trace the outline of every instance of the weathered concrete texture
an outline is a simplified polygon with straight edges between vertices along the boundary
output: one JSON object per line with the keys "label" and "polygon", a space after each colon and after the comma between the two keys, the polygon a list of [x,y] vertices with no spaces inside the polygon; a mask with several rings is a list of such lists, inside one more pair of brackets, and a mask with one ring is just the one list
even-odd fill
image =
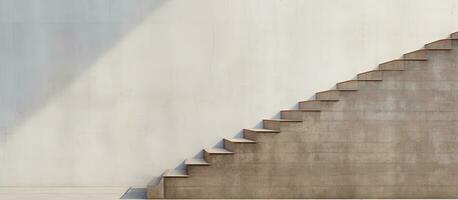
{"label": "weathered concrete texture", "polygon": [[[311,110],[281,111],[282,119],[304,121],[264,121],[264,128],[281,130],[279,133],[265,133],[250,131],[245,132],[245,137],[257,143],[239,143],[235,141],[225,140],[225,148],[235,153],[226,155],[204,154],[209,166],[187,166],[188,178],[164,178],[164,193],[166,198],[458,198],[458,112],[458,54],[457,50],[436,51],[422,54],[429,60],[386,63],[382,66],[392,69],[385,71],[377,71],[360,75],[361,79],[379,79],[383,81],[365,81],[347,82],[345,86],[358,90],[333,90],[317,93],[317,99],[327,100],[302,102],[299,108]],[[428,45],[435,48],[452,48],[452,42],[446,40]]]}

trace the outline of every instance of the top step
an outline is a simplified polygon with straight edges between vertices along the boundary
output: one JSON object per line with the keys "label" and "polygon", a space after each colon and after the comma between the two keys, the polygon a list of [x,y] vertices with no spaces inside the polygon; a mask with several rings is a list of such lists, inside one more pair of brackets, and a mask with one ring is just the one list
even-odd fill
{"label": "top step", "polygon": [[454,39],[458,39],[458,32],[455,32],[450,34],[450,38]]}

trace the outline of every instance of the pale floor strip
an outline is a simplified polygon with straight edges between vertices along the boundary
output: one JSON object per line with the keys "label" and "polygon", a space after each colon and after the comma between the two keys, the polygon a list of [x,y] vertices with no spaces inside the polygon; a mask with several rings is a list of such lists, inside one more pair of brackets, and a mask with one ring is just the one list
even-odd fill
{"label": "pale floor strip", "polygon": [[130,188],[126,187],[0,187],[0,200],[111,200],[118,199]]}

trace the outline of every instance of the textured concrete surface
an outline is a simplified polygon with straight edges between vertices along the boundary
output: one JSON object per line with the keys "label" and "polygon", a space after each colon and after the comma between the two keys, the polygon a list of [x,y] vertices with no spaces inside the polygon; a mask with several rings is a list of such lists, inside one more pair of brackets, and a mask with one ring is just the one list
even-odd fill
{"label": "textured concrete surface", "polygon": [[[454,198],[458,197],[458,102],[458,42],[447,43],[454,50],[435,51],[426,55],[427,60],[404,63],[401,70],[378,71],[377,79],[382,81],[358,81],[357,90],[345,91],[333,90],[317,93],[317,99],[335,100],[318,106],[321,112],[314,110],[281,112],[281,118],[287,120],[303,120],[302,122],[292,121],[266,121],[263,128],[281,130],[272,134],[249,132],[243,136],[257,143],[243,143],[238,140],[225,140],[225,148],[235,153],[222,155],[205,153],[204,158],[211,165],[201,166],[188,166],[186,178],[165,177],[163,185],[164,198]],[[438,45],[443,48],[443,40]]]}

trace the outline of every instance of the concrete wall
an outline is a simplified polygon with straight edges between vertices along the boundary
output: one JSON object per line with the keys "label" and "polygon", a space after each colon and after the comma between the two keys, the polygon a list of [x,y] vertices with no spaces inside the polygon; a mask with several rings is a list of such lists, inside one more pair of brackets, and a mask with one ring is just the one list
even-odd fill
{"label": "concrete wall", "polygon": [[399,57],[402,53],[420,48],[426,42],[446,37],[448,33],[458,30],[458,2],[451,0],[438,1],[430,0],[381,1],[373,0],[342,1],[338,0],[260,0],[254,1],[238,0],[224,1],[202,0],[161,1],[141,0],[83,0],[0,0],[0,186],[103,186],[126,185],[143,186],[152,178],[161,174],[164,169],[177,167],[185,158],[195,156],[202,148],[216,145],[223,138],[240,134],[241,128],[258,126],[261,119],[277,116],[279,110],[293,107],[298,100],[308,99],[317,91],[331,88],[335,82],[353,78],[356,73],[371,69],[381,62]]}

